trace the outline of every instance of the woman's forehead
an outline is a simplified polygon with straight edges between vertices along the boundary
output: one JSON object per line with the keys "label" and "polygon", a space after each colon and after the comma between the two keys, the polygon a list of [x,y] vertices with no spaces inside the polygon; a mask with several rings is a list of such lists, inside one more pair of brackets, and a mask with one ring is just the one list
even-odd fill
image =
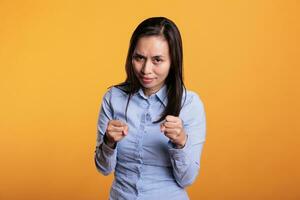
{"label": "woman's forehead", "polygon": [[155,56],[163,56],[167,55],[169,50],[168,43],[162,36],[145,36],[147,37],[142,37],[139,39],[135,49],[135,53],[145,56],[150,55]]}

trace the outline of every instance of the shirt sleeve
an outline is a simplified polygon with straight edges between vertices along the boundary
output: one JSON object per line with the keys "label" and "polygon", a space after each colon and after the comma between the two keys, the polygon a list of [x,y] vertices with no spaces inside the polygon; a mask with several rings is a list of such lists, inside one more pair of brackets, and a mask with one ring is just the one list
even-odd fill
{"label": "shirt sleeve", "polygon": [[104,175],[108,175],[109,174],[115,169],[117,149],[113,149],[107,145],[104,141],[104,137],[107,126],[109,120],[113,119],[113,109],[110,102],[111,97],[112,93],[112,89],[110,89],[103,97],[101,106],[100,111],[98,116],[97,131],[96,148],[94,158],[96,167],[98,171]]}
{"label": "shirt sleeve", "polygon": [[173,144],[169,141],[168,145],[169,147],[169,152],[173,169],[173,173],[176,180],[179,185],[184,188],[192,184],[195,180],[198,174],[200,167],[200,162],[204,141],[205,143],[206,131],[206,118],[205,113],[204,106],[199,96],[195,93],[191,93],[192,95],[190,99],[185,104],[181,111],[179,116],[183,121],[184,130],[187,135],[187,139],[186,143],[184,147],[180,149],[176,149]]}

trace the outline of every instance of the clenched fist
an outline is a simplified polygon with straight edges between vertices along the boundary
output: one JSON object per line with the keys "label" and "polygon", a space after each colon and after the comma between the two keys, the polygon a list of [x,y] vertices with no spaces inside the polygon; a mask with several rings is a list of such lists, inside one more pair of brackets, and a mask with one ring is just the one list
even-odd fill
{"label": "clenched fist", "polygon": [[106,144],[110,146],[111,148],[115,148],[116,143],[125,137],[128,133],[128,128],[127,124],[119,120],[110,120],[108,123],[108,125],[106,131]]}
{"label": "clenched fist", "polygon": [[175,144],[177,148],[183,148],[185,145],[187,138],[186,134],[184,131],[182,121],[179,117],[171,116],[173,115],[170,115],[166,116],[165,120],[161,125],[161,131],[164,132],[165,136],[169,138],[171,142]]}

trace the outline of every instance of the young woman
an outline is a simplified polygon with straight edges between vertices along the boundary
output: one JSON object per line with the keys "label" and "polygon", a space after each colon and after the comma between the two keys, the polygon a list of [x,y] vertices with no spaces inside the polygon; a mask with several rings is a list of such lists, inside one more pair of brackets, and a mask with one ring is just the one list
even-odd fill
{"label": "young woman", "polygon": [[184,200],[189,199],[185,188],[194,182],[200,167],[200,158],[206,134],[206,118],[203,104],[198,95],[194,92],[186,90],[183,81],[183,59],[182,42],[179,30],[172,20],[163,17],[153,17],[145,20],[136,28],[131,38],[126,63],[126,71],[127,77],[124,82],[109,89],[104,96],[99,114],[97,139],[95,155],[95,163],[97,168],[102,174],[107,175],[114,171],[115,178],[110,191],[110,200],[126,200],[137,199],[146,200],[161,199]]}

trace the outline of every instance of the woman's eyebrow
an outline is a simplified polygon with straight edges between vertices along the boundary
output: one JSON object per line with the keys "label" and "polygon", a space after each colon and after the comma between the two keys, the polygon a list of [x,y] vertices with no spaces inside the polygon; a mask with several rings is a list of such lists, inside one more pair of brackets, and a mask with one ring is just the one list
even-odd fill
{"label": "woman's eyebrow", "polygon": [[138,53],[133,54],[136,56],[138,56],[143,58],[147,58],[143,55]]}
{"label": "woman's eyebrow", "polygon": [[163,58],[165,56],[161,55],[155,55],[157,56],[153,56],[153,58]]}
{"label": "woman's eyebrow", "polygon": [[[160,58],[165,56],[159,54],[159,55],[152,56],[152,58]],[[136,56],[139,56],[145,58],[147,57],[139,53],[135,53]]]}

